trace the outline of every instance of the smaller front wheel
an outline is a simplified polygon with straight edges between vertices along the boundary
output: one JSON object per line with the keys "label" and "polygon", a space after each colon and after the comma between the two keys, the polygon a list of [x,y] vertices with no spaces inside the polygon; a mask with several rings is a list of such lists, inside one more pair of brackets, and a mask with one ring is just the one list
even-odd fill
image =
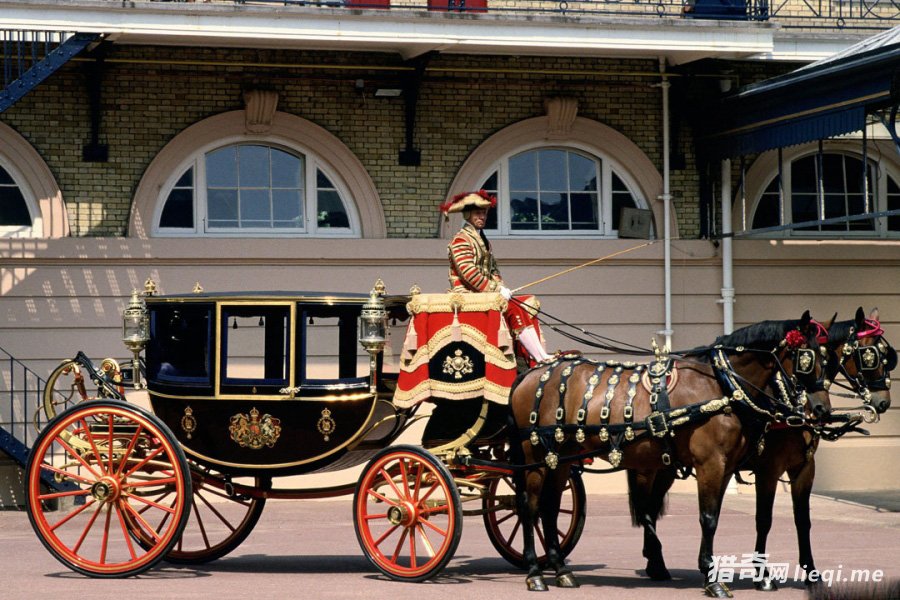
{"label": "smaller front wheel", "polygon": [[392,579],[410,582],[423,581],[440,572],[452,557],[459,543],[462,529],[462,510],[458,491],[446,466],[429,452],[415,446],[395,446],[384,450],[374,457],[362,472],[354,497],[354,521],[358,540],[365,555],[376,568]]}

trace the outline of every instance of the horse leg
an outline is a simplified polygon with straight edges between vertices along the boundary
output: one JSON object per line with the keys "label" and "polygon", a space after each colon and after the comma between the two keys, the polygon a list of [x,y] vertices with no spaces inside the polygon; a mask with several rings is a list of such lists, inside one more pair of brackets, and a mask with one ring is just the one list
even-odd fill
{"label": "horse leg", "polygon": [[528,473],[518,472],[515,476],[517,513],[519,517],[523,535],[523,559],[528,569],[526,580],[526,586],[529,591],[547,591],[547,586],[538,562],[535,546],[535,525],[538,513],[538,500],[540,496],[544,477],[540,471],[529,471]]}
{"label": "horse leg", "polygon": [[671,576],[665,564],[661,544],[656,531],[657,520],[663,511],[665,496],[674,480],[674,470],[658,471],[642,471],[628,470],[629,498],[633,525],[643,527],[643,556],[647,559],[646,572],[649,578],[656,581],[670,580]]}
{"label": "horse leg", "polygon": [[797,534],[799,554],[799,563],[807,575],[816,571],[811,548],[810,533],[811,524],[810,513],[810,497],[815,474],[814,456],[802,465],[788,471],[791,483],[791,491],[795,526]]}
{"label": "horse leg", "polygon": [[548,561],[548,566],[554,570],[556,575],[557,585],[562,588],[578,588],[579,584],[571,570],[565,566],[565,561],[562,555],[559,544],[558,518],[560,509],[562,494],[571,469],[564,467],[555,470],[547,474],[542,491],[539,504]]}
{"label": "horse leg", "polygon": [[757,534],[755,548],[755,559],[761,562],[758,567],[762,572],[758,573],[754,581],[755,588],[760,591],[777,591],[777,584],[773,581],[762,557],[766,551],[767,538],[771,529],[773,514],[773,509],[780,469],[776,469],[773,465],[768,465],[769,468],[757,470],[755,476],[756,506],[756,530]]}
{"label": "horse leg", "polygon": [[709,577],[713,570],[714,565],[713,556],[713,544],[721,509],[721,505],[730,476],[726,477],[724,471],[724,463],[716,460],[709,460],[697,466],[696,471],[702,537],[700,550],[698,558],[698,565],[705,582],[704,589],[707,596],[715,598],[729,598],[733,597],[729,589],[724,583],[717,581],[709,581]]}

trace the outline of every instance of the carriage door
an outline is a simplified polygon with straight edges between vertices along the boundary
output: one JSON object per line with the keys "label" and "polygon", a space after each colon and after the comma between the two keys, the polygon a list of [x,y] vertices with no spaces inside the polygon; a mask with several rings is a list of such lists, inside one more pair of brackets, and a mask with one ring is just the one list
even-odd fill
{"label": "carriage door", "polygon": [[219,388],[222,395],[238,394],[242,396],[283,396],[278,390],[290,386],[291,360],[290,354],[292,325],[292,304],[268,304],[220,305],[220,356]]}

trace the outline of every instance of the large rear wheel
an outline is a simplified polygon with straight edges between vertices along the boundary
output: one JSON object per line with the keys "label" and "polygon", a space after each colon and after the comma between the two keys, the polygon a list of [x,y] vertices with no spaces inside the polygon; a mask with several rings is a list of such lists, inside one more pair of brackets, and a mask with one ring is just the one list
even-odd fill
{"label": "large rear wheel", "polygon": [[[192,497],[190,514],[183,533],[173,548],[165,557],[165,561],[176,564],[203,564],[225,556],[234,550],[248,537],[262,514],[266,501],[265,497],[254,497],[240,492],[241,487],[265,490],[271,488],[271,478],[226,478],[221,474],[192,465]],[[152,500],[157,503],[171,505],[175,499],[174,490],[165,490]],[[153,540],[141,536],[138,541],[146,548]]]}
{"label": "large rear wheel", "polygon": [[392,579],[413,582],[423,581],[440,572],[451,559],[458,545],[462,529],[462,509],[457,488],[450,473],[441,461],[425,450],[412,446],[395,446],[383,450],[371,460],[362,473],[354,497],[354,521],[358,540],[366,556],[375,567]]}
{"label": "large rear wheel", "polygon": [[[524,569],[528,567],[523,559],[524,537],[515,499],[515,490],[512,478],[508,476],[492,480],[482,500],[484,512],[483,518],[488,537],[500,555],[514,566]],[[560,549],[564,558],[569,555],[579,540],[584,528],[586,517],[586,495],[581,473],[572,471],[563,492],[559,515],[558,530]],[[536,551],[538,555],[538,561],[541,566],[547,566],[546,542],[539,521],[535,526]]]}
{"label": "large rear wheel", "polygon": [[[40,433],[30,454],[27,469],[27,505],[30,522],[41,541],[54,557],[73,570],[90,576],[106,578],[135,575],[152,567],[168,553],[180,538],[190,512],[191,484],[188,463],[174,436],[159,419],[139,407],[112,400],[97,400],[74,406],[63,412]],[[164,503],[153,500],[164,494],[172,499]],[[135,538],[149,540],[145,545],[136,543]]]}

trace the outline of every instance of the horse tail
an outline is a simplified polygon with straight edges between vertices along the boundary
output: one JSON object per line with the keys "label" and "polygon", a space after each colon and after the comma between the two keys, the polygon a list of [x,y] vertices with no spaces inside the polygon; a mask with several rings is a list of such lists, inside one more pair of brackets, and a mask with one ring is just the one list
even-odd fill
{"label": "horse tail", "polygon": [[630,514],[633,526],[638,527],[650,525],[666,514],[666,505],[667,493],[674,479],[674,471],[665,470],[656,472],[649,491],[637,484],[637,471],[628,468],[627,475]]}
{"label": "horse tail", "polygon": [[643,504],[642,499],[644,496],[637,488],[636,479],[637,475],[635,471],[628,469],[627,474],[629,505],[631,520],[633,526],[638,527],[642,525],[644,512],[639,504]]}

